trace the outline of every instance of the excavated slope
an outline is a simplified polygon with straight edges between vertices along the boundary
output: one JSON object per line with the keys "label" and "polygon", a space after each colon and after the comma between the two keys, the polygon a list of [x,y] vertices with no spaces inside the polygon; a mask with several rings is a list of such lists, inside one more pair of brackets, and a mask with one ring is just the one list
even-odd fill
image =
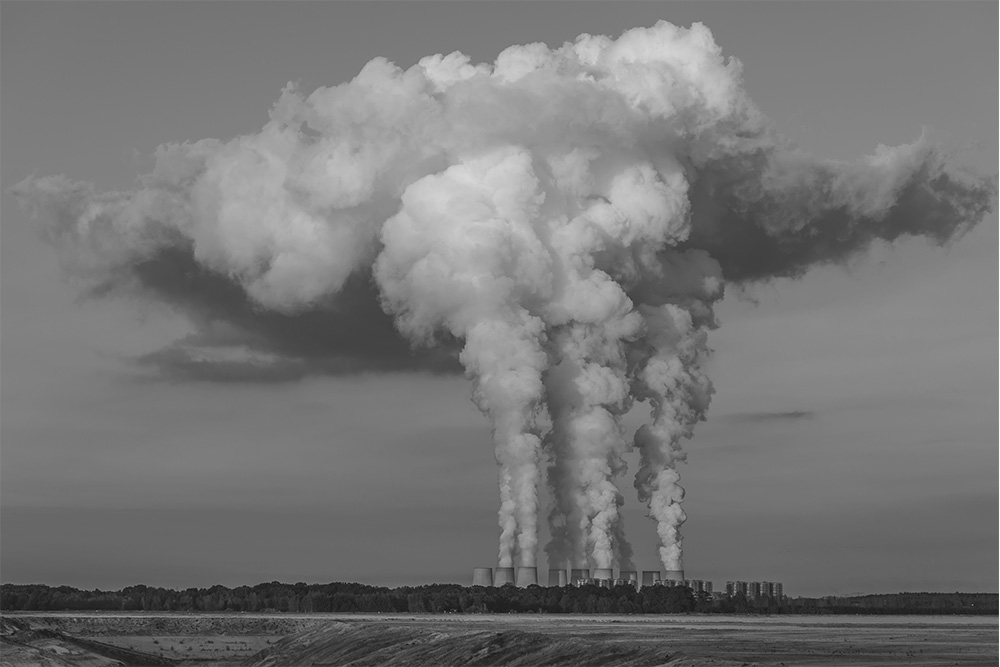
{"label": "excavated slope", "polygon": [[347,667],[377,666],[396,667],[438,666],[473,667],[501,666],[518,667],[555,666],[578,667],[651,667],[665,665],[672,667],[725,667],[744,663],[671,655],[656,646],[642,646],[629,642],[590,641],[517,630],[495,631],[473,630],[454,630],[444,631],[415,627],[389,627],[375,623],[332,622],[287,637],[244,662],[247,667],[308,667],[316,665]]}

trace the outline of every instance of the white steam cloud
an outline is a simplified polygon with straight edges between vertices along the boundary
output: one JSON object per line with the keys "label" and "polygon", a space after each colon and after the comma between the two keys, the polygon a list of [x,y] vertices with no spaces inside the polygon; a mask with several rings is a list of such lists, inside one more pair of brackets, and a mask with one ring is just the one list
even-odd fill
{"label": "white steam cloud", "polygon": [[[620,509],[624,501],[616,480],[625,470],[623,456],[635,446],[642,461],[633,483],[656,525],[664,568],[682,569],[680,525],[685,521],[677,463],[686,459],[681,445],[708,410],[714,388],[701,368],[724,284],[798,275],[817,263],[840,261],[880,240],[916,234],[943,244],[976,223],[995,205],[995,180],[960,171],[928,137],[850,163],[825,161],[801,153],[775,137],[742,87],[740,62],[724,58],[706,26],[678,27],[663,22],[613,38],[585,35],[554,50],[542,44],[509,47],[491,65],[473,64],[461,53],[428,57],[406,70],[377,57],[350,82],[304,94],[288,86],[259,134],[160,147],[154,170],[131,192],[102,193],[62,177],[28,178],[14,189],[71,271],[95,292],[131,287],[179,306],[202,326],[202,340],[221,330],[241,344],[299,360],[318,354],[316,344],[294,334],[297,322],[348,356],[365,345],[350,338],[386,312],[402,335],[421,350],[460,347],[459,359],[474,387],[473,400],[491,422],[500,483],[500,566],[534,565],[538,546],[539,486],[545,469],[552,492],[548,554],[552,566],[632,567]],[[649,403],[651,420],[630,439],[620,421],[637,400]]]}

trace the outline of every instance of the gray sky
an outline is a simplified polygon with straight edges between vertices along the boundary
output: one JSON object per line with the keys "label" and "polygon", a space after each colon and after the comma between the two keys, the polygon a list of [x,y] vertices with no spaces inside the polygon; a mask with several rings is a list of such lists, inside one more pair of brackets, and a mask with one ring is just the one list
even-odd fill
{"label": "gray sky", "polygon": [[[782,133],[818,156],[849,159],[916,138],[927,125],[952,148],[982,144],[964,160],[994,174],[997,166],[996,3],[342,3],[2,3],[2,172],[0,266],[2,580],[114,588],[135,583],[172,586],[347,580],[386,584],[468,580],[472,566],[492,564],[496,549],[496,473],[487,422],[469,401],[469,385],[462,378],[388,375],[261,384],[164,381],[132,362],[189,332],[190,325],[167,308],[125,300],[81,302],[6,190],[29,174],[65,174],[105,189],[128,189],[150,166],[158,144],[256,132],[288,80],[307,90],[351,79],[373,56],[384,56],[406,68],[425,55],[459,50],[487,63],[508,45],[544,41],[553,47],[583,32],[612,35],[662,19],[681,25],[704,21],[726,53],[742,60],[747,90]],[[826,268],[754,289],[743,299],[732,290],[720,307],[709,370],[717,391],[707,422],[699,426],[681,471],[689,520],[684,526],[686,572],[697,579],[780,579],[790,595],[909,590],[997,590],[997,219],[994,215],[947,249],[916,241],[878,248],[845,269]],[[641,568],[656,568],[654,525],[643,517],[625,476],[627,528]]]}

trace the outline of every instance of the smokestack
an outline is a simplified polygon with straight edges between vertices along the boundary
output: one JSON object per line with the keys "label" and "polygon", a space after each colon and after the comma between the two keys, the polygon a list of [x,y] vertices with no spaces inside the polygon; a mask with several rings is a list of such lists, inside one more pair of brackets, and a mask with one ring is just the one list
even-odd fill
{"label": "smokestack", "polygon": [[655,585],[660,582],[661,578],[659,569],[654,571],[642,571],[642,586],[650,586]]}
{"label": "smokestack", "polygon": [[497,588],[508,584],[513,585],[515,584],[515,572],[513,567],[499,567],[495,569],[494,584]]}
{"label": "smokestack", "polygon": [[476,567],[473,571],[473,586],[483,586],[488,587],[493,586],[493,579],[492,568]]}
{"label": "smokestack", "polygon": [[516,576],[516,585],[523,588],[532,585],[537,585],[537,567],[520,566],[522,567],[517,567]]}
{"label": "smokestack", "polygon": [[590,575],[589,569],[583,568],[575,568],[571,570],[571,581],[575,584],[578,580],[583,579],[588,579]]}
{"label": "smokestack", "polygon": [[609,581],[613,579],[613,572],[612,568],[596,568],[594,572],[594,579],[601,581]]}
{"label": "smokestack", "polygon": [[548,587],[565,587],[567,584],[567,573],[565,569],[549,569],[548,576]]}
{"label": "smokestack", "polygon": [[679,582],[683,583],[684,579],[684,570],[667,570],[664,574],[664,581],[672,581]]}

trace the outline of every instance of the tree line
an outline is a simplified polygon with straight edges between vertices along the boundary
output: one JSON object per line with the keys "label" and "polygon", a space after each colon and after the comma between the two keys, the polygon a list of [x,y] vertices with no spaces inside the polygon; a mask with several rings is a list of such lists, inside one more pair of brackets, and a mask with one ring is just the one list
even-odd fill
{"label": "tree line", "polygon": [[254,586],[195,588],[180,590],[136,585],[116,591],[82,590],[66,586],[3,584],[0,588],[0,608],[4,611],[167,611],[190,612],[280,612],[303,613],[332,612],[405,613],[510,613],[637,614],[690,613],[753,614],[997,614],[997,594],[963,594],[910,593],[845,597],[776,599],[772,597],[749,599],[743,593],[719,598],[684,587],[645,587],[638,591],[626,584],[611,589],[594,586],[570,587],[469,587],[452,584],[389,588],[342,582],[319,584],[269,582]]}
{"label": "tree line", "polygon": [[948,614],[998,615],[998,595],[986,593],[957,593],[904,593],[849,596],[831,596],[819,598],[797,598],[789,600],[784,606],[782,613],[799,614],[921,614],[929,615]]}

